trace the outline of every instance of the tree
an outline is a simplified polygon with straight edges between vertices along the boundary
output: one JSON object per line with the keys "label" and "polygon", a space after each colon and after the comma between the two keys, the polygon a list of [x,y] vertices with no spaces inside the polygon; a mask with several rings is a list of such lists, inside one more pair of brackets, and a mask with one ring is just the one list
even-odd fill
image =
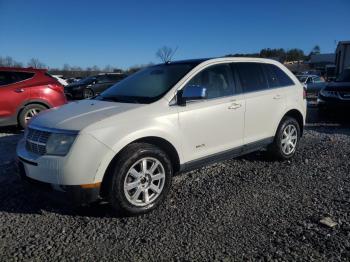
{"label": "tree", "polygon": [[40,61],[40,60],[36,58],[31,58],[33,59],[30,59],[28,63],[28,67],[39,68],[45,68],[46,66],[45,64]]}
{"label": "tree", "polygon": [[161,49],[160,47],[156,53],[156,57],[158,57],[162,62],[167,63],[165,62],[170,62],[172,58],[177,50],[177,47],[175,50],[170,47],[166,46],[163,46]]}
{"label": "tree", "polygon": [[275,59],[281,62],[284,62],[286,59],[286,53],[284,49],[283,48],[273,49],[268,48],[266,49],[262,49],[260,52],[260,57],[265,58],[270,58]]}
{"label": "tree", "polygon": [[303,60],[305,59],[305,55],[303,51],[303,50],[295,48],[288,50],[286,54],[286,60],[289,61],[298,61]]}
{"label": "tree", "polygon": [[316,55],[316,54],[320,54],[320,46],[319,45],[315,45],[312,50],[311,53],[311,54]]}

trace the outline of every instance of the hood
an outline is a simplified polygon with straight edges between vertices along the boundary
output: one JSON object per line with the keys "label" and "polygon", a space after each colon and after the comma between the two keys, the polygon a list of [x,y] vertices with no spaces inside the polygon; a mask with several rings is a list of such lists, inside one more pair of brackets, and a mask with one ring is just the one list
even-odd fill
{"label": "hood", "polygon": [[327,84],[326,89],[326,90],[331,91],[350,91],[350,82],[331,82]]}
{"label": "hood", "polygon": [[80,100],[82,101],[72,102],[60,107],[47,110],[41,113],[30,122],[30,126],[36,126],[48,128],[52,128],[68,130],[74,130],[79,131],[88,126],[92,124],[105,119],[112,116],[119,114],[144,106],[143,104],[119,103],[102,101],[92,100]]}

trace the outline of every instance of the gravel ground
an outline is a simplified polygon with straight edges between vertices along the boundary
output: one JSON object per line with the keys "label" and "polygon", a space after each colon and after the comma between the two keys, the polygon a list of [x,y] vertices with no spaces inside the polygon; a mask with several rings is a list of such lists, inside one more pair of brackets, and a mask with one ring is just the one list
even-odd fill
{"label": "gravel ground", "polygon": [[[218,260],[222,261],[241,260],[315,260],[319,261],[340,260],[349,261],[350,254],[350,125],[346,123],[314,120],[314,111],[310,109],[309,123],[297,154],[292,160],[284,162],[271,161],[262,151],[233,160],[227,161],[175,177],[172,190],[165,204],[152,213],[138,217],[125,218],[115,216],[107,204],[98,204],[77,210],[64,205],[51,202],[42,193],[26,190],[14,176],[14,165],[13,161],[16,143],[22,134],[13,134],[13,130],[0,130],[0,260],[6,261],[13,260],[119,260],[123,261],[136,260]],[[327,217],[337,224],[333,227],[325,225],[319,221]]]}

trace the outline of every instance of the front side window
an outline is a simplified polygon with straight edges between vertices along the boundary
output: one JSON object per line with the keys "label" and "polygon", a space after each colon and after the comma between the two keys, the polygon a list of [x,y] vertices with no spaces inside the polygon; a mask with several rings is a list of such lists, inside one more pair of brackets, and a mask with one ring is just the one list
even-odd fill
{"label": "front side window", "polygon": [[260,64],[258,63],[248,62],[244,62],[246,63],[236,63],[234,64],[239,76],[240,81],[244,92],[253,92],[265,90],[268,88],[267,80],[266,80]]}
{"label": "front side window", "polygon": [[227,64],[218,64],[220,65],[215,65],[205,69],[199,73],[194,77],[187,83],[185,88],[191,86],[200,86],[206,89],[207,99],[210,99],[222,97],[229,96],[234,94],[234,85],[232,79],[230,66]]}
{"label": "front side window", "polygon": [[181,79],[199,63],[185,63],[175,63],[163,64],[149,67],[139,71],[115,84],[95,99],[102,100],[107,100],[119,102],[134,103],[151,103],[161,98]]}

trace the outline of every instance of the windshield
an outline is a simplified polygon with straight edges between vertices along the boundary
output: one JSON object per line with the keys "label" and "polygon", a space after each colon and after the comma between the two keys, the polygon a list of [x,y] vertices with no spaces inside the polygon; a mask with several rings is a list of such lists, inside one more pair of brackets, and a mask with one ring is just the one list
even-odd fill
{"label": "windshield", "polygon": [[159,99],[163,96],[183,77],[199,63],[175,63],[173,64],[163,64],[149,67],[137,72],[112,86],[95,99],[99,100],[103,100],[119,102],[134,103],[151,103]]}
{"label": "windshield", "polygon": [[84,78],[74,83],[75,84],[89,84],[96,80],[96,77],[95,76],[91,76],[91,77]]}
{"label": "windshield", "polygon": [[336,82],[350,82],[350,68],[346,69],[337,77]]}

